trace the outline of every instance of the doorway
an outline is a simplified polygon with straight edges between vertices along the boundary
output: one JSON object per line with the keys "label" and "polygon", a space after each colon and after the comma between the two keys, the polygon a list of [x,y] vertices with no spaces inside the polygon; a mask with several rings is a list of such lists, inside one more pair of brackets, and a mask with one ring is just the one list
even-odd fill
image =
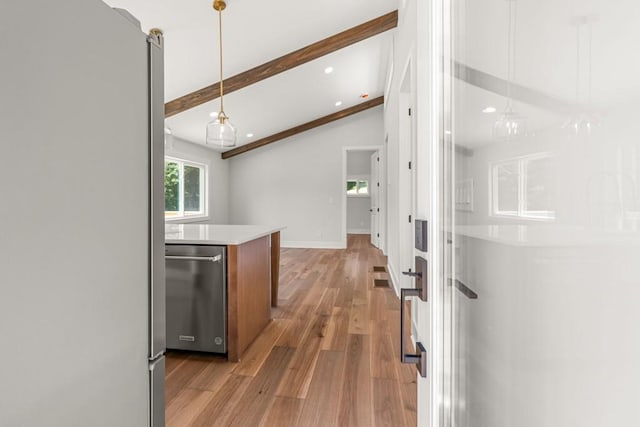
{"label": "doorway", "polygon": [[369,240],[373,246],[382,249],[381,244],[384,237],[383,221],[379,220],[384,211],[384,178],[380,172],[382,163],[381,146],[367,146],[365,147],[344,147],[343,152],[343,222],[342,226],[343,234],[343,243],[346,248],[347,234],[365,234],[370,236]]}

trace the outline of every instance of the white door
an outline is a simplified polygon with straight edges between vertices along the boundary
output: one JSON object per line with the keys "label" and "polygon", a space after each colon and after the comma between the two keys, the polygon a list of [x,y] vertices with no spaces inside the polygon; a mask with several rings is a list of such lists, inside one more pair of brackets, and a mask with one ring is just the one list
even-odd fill
{"label": "white door", "polygon": [[448,82],[443,91],[441,145],[444,152],[442,174],[446,221],[441,230],[445,262],[442,323],[445,336],[442,402],[448,402],[441,426],[539,427],[550,426],[640,426],[637,404],[640,393],[640,309],[640,138],[640,81],[640,58],[634,54],[640,47],[640,9],[635,1],[579,0],[447,0],[451,10],[444,14],[452,40],[444,40]]}
{"label": "white door", "polygon": [[376,247],[380,247],[380,178],[380,161],[379,152],[377,151],[371,155],[371,172],[369,185],[370,193],[370,200],[371,204],[370,208],[371,222],[371,244]]}

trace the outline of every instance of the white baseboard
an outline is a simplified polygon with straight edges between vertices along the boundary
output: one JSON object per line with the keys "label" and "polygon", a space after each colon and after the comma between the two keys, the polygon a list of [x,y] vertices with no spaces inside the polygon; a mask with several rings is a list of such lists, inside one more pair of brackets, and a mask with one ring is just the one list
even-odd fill
{"label": "white baseboard", "polygon": [[286,248],[299,248],[322,249],[345,249],[343,242],[339,241],[281,241],[281,247]]}
{"label": "white baseboard", "polygon": [[368,229],[348,229],[347,232],[347,234],[371,234],[370,230]]}
{"label": "white baseboard", "polygon": [[397,296],[400,297],[399,282],[398,277],[392,265],[393,264],[388,263],[387,265],[387,269],[389,274],[389,277],[392,283],[393,287]]}

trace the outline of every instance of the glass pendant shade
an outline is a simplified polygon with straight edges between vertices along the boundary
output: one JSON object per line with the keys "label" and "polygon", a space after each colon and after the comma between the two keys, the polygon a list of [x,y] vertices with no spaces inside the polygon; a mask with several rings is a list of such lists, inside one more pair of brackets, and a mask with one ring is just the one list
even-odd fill
{"label": "glass pendant shade", "polygon": [[227,117],[221,114],[215,119],[207,124],[206,135],[206,144],[221,147],[234,147],[236,144],[236,129]]}
{"label": "glass pendant shade", "polygon": [[525,135],[527,130],[526,127],[526,118],[514,111],[511,105],[508,105],[498,119],[494,124],[493,131],[494,138],[499,139],[507,139]]}
{"label": "glass pendant shade", "polygon": [[164,132],[164,145],[165,151],[169,151],[173,149],[174,144],[173,143],[173,135],[172,131],[169,127],[165,127]]}

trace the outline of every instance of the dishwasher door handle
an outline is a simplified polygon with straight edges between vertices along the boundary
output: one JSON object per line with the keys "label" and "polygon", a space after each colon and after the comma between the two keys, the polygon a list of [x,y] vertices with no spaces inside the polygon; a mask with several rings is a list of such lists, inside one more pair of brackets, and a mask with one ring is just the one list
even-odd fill
{"label": "dishwasher door handle", "polygon": [[171,260],[175,260],[196,261],[219,262],[222,260],[222,255],[217,255],[213,257],[209,257],[189,256],[170,256],[166,255],[164,259]]}

